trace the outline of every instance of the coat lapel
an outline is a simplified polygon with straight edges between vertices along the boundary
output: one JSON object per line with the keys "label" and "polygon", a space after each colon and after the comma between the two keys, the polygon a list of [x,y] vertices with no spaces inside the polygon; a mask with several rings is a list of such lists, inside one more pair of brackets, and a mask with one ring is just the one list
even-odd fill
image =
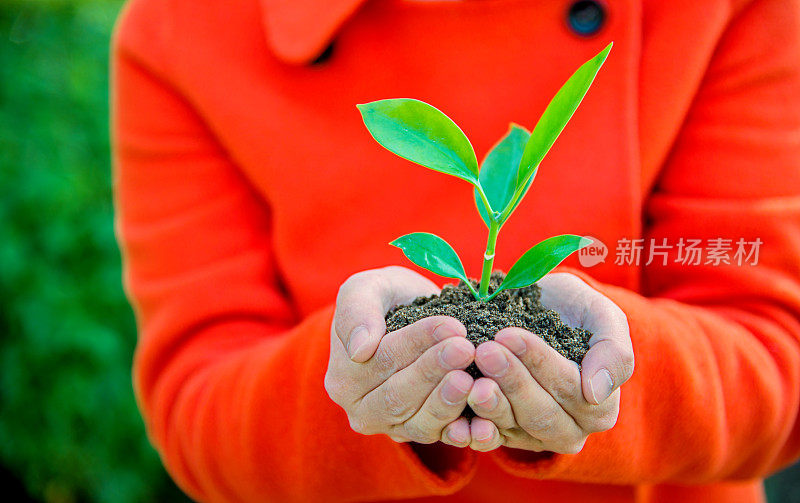
{"label": "coat lapel", "polygon": [[262,5],[262,13],[267,40],[275,55],[287,63],[305,64],[319,56],[333,39],[337,31],[358,9],[367,0],[260,0]]}

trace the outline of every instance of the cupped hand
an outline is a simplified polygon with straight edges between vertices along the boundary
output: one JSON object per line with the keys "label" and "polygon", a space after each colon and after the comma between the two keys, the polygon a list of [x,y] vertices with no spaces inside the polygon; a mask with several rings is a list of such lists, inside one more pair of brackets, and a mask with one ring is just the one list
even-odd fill
{"label": "cupped hand", "polygon": [[589,434],[609,430],[617,421],[620,397],[619,386],[632,376],[634,360],[627,319],[618,306],[574,275],[567,273],[553,273],[538,282],[542,290],[542,303],[547,307],[556,310],[568,325],[586,328],[594,334],[589,342],[590,348],[582,361],[582,369],[559,354],[539,337],[521,328],[506,328],[497,333],[494,340],[477,347],[475,362],[485,376],[475,382],[468,396],[468,403],[477,415],[470,423],[471,448],[480,451],[490,451],[502,445],[520,449],[572,454],[581,450]]}
{"label": "cupped hand", "polygon": [[352,430],[366,435],[385,434],[399,442],[432,443],[438,441],[461,447],[469,445],[469,422],[461,416],[474,381],[464,370],[474,360],[475,348],[466,338],[466,328],[454,318],[441,316],[426,318],[386,335],[385,314],[393,306],[409,302],[419,296],[435,294],[440,291],[436,285],[419,274],[403,267],[388,267],[354,274],[339,289],[331,332],[331,348],[328,368],[325,377],[325,388],[331,399],[346,411]]}

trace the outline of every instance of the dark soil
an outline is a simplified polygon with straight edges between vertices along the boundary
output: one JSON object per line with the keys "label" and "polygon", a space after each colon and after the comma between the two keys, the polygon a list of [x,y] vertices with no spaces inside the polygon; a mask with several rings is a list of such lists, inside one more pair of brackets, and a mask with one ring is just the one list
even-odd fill
{"label": "dark soil", "polygon": [[[444,315],[454,317],[464,324],[467,330],[467,337],[475,346],[492,339],[499,330],[511,326],[523,328],[539,336],[566,358],[579,364],[589,348],[588,341],[593,333],[581,328],[572,328],[564,323],[556,312],[545,308],[540,302],[540,289],[536,284],[520,289],[502,292],[489,302],[476,301],[465,283],[460,281],[459,285],[446,285],[440,294],[427,297],[419,297],[410,304],[395,307],[386,314],[387,331],[394,331],[429,316]],[[491,275],[489,292],[493,292],[502,282],[504,274],[496,272]],[[482,377],[482,374],[474,363],[465,370],[475,378]],[[477,282],[473,281],[473,284],[477,290]]]}

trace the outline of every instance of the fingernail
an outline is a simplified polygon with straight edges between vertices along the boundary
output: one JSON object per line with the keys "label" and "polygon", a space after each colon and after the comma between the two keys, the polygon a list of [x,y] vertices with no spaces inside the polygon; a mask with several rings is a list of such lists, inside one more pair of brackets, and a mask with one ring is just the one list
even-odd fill
{"label": "fingernail", "polygon": [[606,400],[611,393],[613,384],[610,374],[606,369],[601,369],[589,380],[590,391],[595,404],[599,404]]}
{"label": "fingernail", "polygon": [[450,428],[447,434],[451,441],[459,444],[467,442],[468,439],[463,436],[458,434],[453,428]]}
{"label": "fingernail", "polygon": [[443,400],[450,405],[454,405],[464,400],[470,388],[467,385],[464,390],[464,382],[458,382],[461,380],[450,376],[443,385],[441,392]]}
{"label": "fingernail", "polygon": [[459,335],[459,330],[448,323],[443,322],[435,327],[432,334],[434,339],[437,341],[441,341],[447,338]]}
{"label": "fingernail", "polygon": [[440,351],[440,359],[441,363],[444,367],[452,370],[461,368],[467,365],[472,360],[472,354],[465,348],[460,346],[462,344],[449,343]]}
{"label": "fingernail", "polygon": [[479,433],[475,435],[474,436],[475,439],[480,442],[486,442],[492,439],[493,435],[493,431],[492,429],[488,429],[488,431],[484,433]]}
{"label": "fingernail", "polygon": [[495,393],[492,393],[488,398],[480,402],[477,402],[474,404],[487,411],[490,411],[497,407],[499,400]]}
{"label": "fingernail", "polygon": [[348,345],[348,352],[350,355],[351,359],[355,360],[360,351],[365,347],[369,337],[369,330],[363,325],[357,327],[351,332]]}
{"label": "fingernail", "polygon": [[517,356],[524,354],[527,348],[524,340],[519,334],[511,332],[507,335],[503,335],[503,344]]}
{"label": "fingernail", "polygon": [[505,374],[509,366],[509,362],[503,353],[499,350],[492,350],[482,357],[481,361],[484,372],[494,377],[500,377]]}

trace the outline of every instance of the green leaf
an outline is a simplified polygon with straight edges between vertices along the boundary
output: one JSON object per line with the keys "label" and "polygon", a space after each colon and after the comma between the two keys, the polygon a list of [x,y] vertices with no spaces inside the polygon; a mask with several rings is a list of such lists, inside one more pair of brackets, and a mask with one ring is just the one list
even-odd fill
{"label": "green leaf", "polygon": [[463,132],[449,117],[429,104],[413,99],[386,99],[357,105],[366,126],[375,140],[385,148],[401,157],[431,169],[461,178],[473,184],[477,182],[478,170],[477,160],[472,146]]}
{"label": "green leaf", "polygon": [[416,232],[402,236],[389,243],[401,249],[407,258],[417,265],[443,277],[460,279],[471,285],[466,275],[462,262],[451,246],[441,238],[431,233]]}
{"label": "green leaf", "polygon": [[580,236],[566,234],[545,239],[527,251],[512,267],[507,274],[504,281],[492,297],[501,291],[528,286],[538,281],[570,255],[574,252],[593,243],[592,239]]}
{"label": "green leaf", "polygon": [[517,171],[516,182],[517,188],[524,187],[518,194],[514,201],[515,207],[524,196],[529,186],[529,181],[535,173],[538,166],[559,136],[581,102],[587,92],[599,70],[605,61],[612,47],[613,41],[602,51],[584,64],[570,77],[553,98],[543,113],[531,134],[524,151],[521,162]]}
{"label": "green leaf", "polygon": [[[479,175],[479,181],[492,208],[496,210],[503,210],[510,202],[515,192],[517,169],[521,160],[524,149],[530,135],[528,131],[520,126],[512,123],[506,135],[492,147],[482,163]],[[490,222],[488,212],[476,188],[474,194],[475,202],[482,219],[488,228]]]}
{"label": "green leaf", "polygon": [[513,205],[503,218],[504,223],[516,209],[519,205],[533,182],[538,171],[538,167],[529,178],[523,189],[520,193],[519,197],[514,198]]}

